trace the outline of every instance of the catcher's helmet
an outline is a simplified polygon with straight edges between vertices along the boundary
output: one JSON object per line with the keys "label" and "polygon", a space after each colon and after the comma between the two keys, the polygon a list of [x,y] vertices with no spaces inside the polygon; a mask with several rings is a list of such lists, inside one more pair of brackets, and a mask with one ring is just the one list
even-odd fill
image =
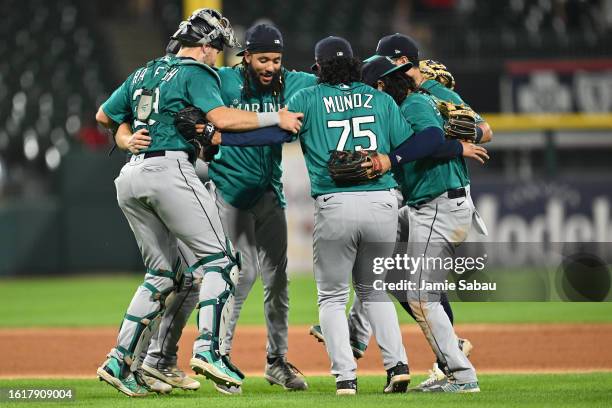
{"label": "catcher's helmet", "polygon": [[175,41],[179,43],[208,44],[215,48],[222,50],[225,45],[232,48],[240,46],[235,37],[234,32],[228,19],[224,17],[216,10],[207,8],[203,8],[194,11],[188,20],[181,22],[178,29],[171,37],[171,43]]}

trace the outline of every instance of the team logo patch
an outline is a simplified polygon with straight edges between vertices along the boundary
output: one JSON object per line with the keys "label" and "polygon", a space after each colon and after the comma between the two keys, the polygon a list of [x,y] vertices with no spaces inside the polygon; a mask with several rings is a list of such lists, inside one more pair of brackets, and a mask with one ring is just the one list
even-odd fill
{"label": "team logo patch", "polygon": [[280,44],[280,40],[277,39],[275,40],[274,41],[275,44]]}
{"label": "team logo patch", "polygon": [[335,54],[338,56],[343,56],[344,54],[344,53],[340,51]]}

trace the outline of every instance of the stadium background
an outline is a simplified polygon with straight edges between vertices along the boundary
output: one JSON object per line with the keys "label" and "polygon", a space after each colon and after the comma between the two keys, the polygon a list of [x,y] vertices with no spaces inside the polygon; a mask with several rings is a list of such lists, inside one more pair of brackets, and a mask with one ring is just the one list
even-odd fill
{"label": "stadium background", "polygon": [[[493,142],[486,146],[492,157],[486,166],[471,166],[473,196],[495,242],[597,241],[612,242],[612,113],[612,0],[403,0],[269,1],[129,0],[119,2],[66,0],[0,0],[0,267],[0,290],[4,301],[0,313],[0,347],[15,350],[16,361],[0,364],[0,386],[4,377],[70,376],[71,371],[48,371],[49,365],[23,362],[42,339],[83,338],[77,347],[87,348],[92,335],[77,331],[85,327],[114,327],[101,337],[109,338],[142,274],[142,262],[129,228],[116,204],[113,180],[125,159],[120,151],[109,156],[110,137],[97,128],[93,117],[98,107],[135,67],[162,54],[167,41],[185,15],[199,7],[218,7],[230,19],[241,41],[248,26],[264,20],[278,25],[285,39],[284,65],[290,69],[309,70],[316,40],[331,34],[348,38],[361,58],[372,54],[380,36],[395,32],[410,34],[421,43],[422,57],[442,60],[456,77],[458,93],[488,120],[495,133]],[[584,349],[599,350],[612,340],[612,308],[609,303],[514,303],[492,304],[457,303],[456,316],[477,341],[476,359],[494,359],[489,371],[564,371],[568,360],[571,371],[612,371],[612,355],[586,356]],[[285,187],[289,203],[292,343],[301,341],[300,330],[317,319],[311,255],[312,208],[303,161],[297,144],[284,147]],[[553,353],[555,362],[544,364],[541,359],[522,370],[520,357],[512,367],[494,360],[510,343],[528,341],[526,337],[540,339],[538,353]],[[261,326],[261,287],[257,287],[241,319],[249,331]],[[585,391],[598,382],[599,374],[563,378]],[[327,361],[321,348],[305,342],[324,367]],[[102,355],[95,362],[86,361],[76,375],[92,372]],[[234,52],[225,52],[219,64],[235,64]],[[79,384],[90,394],[104,393],[100,386]],[[491,376],[488,381],[499,387],[512,379]],[[415,366],[422,373],[431,359],[427,354]],[[63,360],[65,349],[43,354]],[[555,338],[555,349],[546,351],[546,339]],[[263,355],[263,344],[254,342],[254,351]],[[493,336],[483,324],[500,329]],[[28,332],[32,328],[47,327],[47,332]],[[525,358],[526,348],[514,351]]]}

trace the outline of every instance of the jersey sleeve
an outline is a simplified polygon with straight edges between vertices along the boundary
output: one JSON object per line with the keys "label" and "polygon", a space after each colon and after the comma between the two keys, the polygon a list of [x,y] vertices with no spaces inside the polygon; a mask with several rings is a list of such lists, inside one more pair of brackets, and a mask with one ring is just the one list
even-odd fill
{"label": "jersey sleeve", "polygon": [[212,74],[207,72],[200,68],[195,67],[188,72],[187,89],[188,95],[192,104],[200,109],[205,113],[224,105],[219,84]]}
{"label": "jersey sleeve", "polygon": [[297,112],[304,113],[303,124],[299,132],[293,140],[297,139],[300,135],[306,131],[307,119],[308,113],[306,107],[307,107],[306,100],[306,92],[303,90],[296,92],[288,101],[287,104],[287,109],[292,112]]}
{"label": "jersey sleeve", "polygon": [[414,134],[413,130],[411,128],[400,112],[399,108],[390,97],[389,110],[389,122],[388,120],[390,131],[390,146],[391,150],[394,150]]}
{"label": "jersey sleeve", "polygon": [[118,124],[129,121],[132,116],[132,109],[130,101],[130,85],[134,75],[132,73],[120,87],[116,89],[108,99],[102,104],[102,109],[107,116],[114,122]]}
{"label": "jersey sleeve", "polygon": [[419,95],[414,95],[408,98],[410,99],[401,107],[402,114],[410,124],[412,129],[416,132],[419,132],[429,127],[436,127],[442,129],[440,122],[442,121],[440,113],[426,97]]}

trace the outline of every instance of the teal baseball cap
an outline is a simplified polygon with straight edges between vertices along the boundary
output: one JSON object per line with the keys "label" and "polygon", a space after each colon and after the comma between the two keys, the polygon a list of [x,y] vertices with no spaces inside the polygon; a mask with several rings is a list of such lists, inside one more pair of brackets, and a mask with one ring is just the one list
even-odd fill
{"label": "teal baseball cap", "polygon": [[374,56],[375,57],[368,58],[362,68],[362,82],[373,87],[375,85],[377,80],[390,74],[397,71],[401,71],[404,72],[412,68],[413,64],[410,62],[400,65],[395,65],[393,61],[390,57]]}

